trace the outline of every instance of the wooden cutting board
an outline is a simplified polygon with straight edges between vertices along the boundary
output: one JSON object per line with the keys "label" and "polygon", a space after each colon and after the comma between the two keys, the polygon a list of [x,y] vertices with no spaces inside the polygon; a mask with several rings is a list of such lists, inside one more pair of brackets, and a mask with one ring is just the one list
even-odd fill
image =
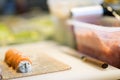
{"label": "wooden cutting board", "polygon": [[33,49],[32,47],[28,46],[22,48],[21,47],[17,47],[15,48],[19,50],[24,53],[25,53],[25,55],[30,57],[32,61],[33,65],[32,63],[32,71],[28,73],[19,73],[14,70],[10,67],[8,67],[8,66],[4,61],[5,51],[9,50],[7,49],[9,48],[1,49],[0,52],[0,56],[1,54],[0,59],[0,66],[2,69],[3,80],[4,79],[13,79],[17,78],[30,76],[43,74],[55,72],[67,70],[71,68],[70,66],[65,64],[50,57],[46,54],[45,54],[42,52],[41,52],[39,48]]}

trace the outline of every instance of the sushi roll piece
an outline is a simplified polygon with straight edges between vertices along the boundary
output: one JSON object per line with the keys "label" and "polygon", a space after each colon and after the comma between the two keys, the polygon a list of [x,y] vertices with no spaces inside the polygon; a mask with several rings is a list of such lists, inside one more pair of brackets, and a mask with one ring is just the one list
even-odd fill
{"label": "sushi roll piece", "polygon": [[4,60],[7,64],[18,72],[25,73],[30,72],[32,69],[32,63],[29,57],[23,55],[23,53],[15,49],[10,49],[6,52],[5,59],[6,60]]}

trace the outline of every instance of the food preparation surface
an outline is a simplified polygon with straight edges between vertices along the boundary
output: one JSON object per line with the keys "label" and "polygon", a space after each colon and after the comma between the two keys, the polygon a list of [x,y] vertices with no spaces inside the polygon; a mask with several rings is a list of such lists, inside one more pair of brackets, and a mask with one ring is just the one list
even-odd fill
{"label": "food preparation surface", "polygon": [[[32,51],[33,55],[38,49],[41,53],[42,52],[62,62],[71,66],[71,69],[69,70],[58,72],[45,74],[43,75],[39,75],[26,77],[14,79],[15,80],[115,80],[120,79],[120,69],[113,67],[109,65],[110,66],[106,69],[102,69],[96,66],[86,63],[79,59],[64,53],[64,52],[59,49],[60,45],[56,44],[57,43],[46,41],[48,42],[41,42],[28,44],[24,44],[20,45],[10,46],[6,48],[2,48],[0,49],[4,51],[8,48],[11,47],[19,48],[19,50],[26,49],[31,51],[30,49],[34,50],[34,53]],[[0,52],[1,54],[1,51]]]}
{"label": "food preparation surface", "polygon": [[[71,68],[71,67],[57,60],[50,57],[46,54],[43,53],[45,52],[41,52],[41,51],[38,46],[38,48],[34,48],[31,46],[27,46],[26,44],[26,47],[18,46],[14,46],[14,48],[19,49],[17,50],[21,49],[19,50],[24,53],[24,55],[28,56],[28,58],[29,56],[32,62],[32,71],[27,73],[24,73],[16,72],[16,70],[15,70],[11,67],[8,66],[4,61],[5,50],[6,52],[9,47],[2,49],[1,48],[0,54],[3,56],[0,56],[0,60],[3,62],[0,62],[0,68],[2,68],[2,71],[3,79],[7,80],[5,79],[11,79],[23,77],[37,75],[48,73],[56,72],[61,71],[67,70]],[[11,47],[12,49],[12,46],[10,46]]]}

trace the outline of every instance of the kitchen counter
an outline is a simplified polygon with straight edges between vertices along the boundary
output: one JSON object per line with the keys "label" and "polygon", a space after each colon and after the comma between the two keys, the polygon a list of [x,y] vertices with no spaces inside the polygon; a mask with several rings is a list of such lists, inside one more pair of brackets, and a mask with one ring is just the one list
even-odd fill
{"label": "kitchen counter", "polygon": [[57,72],[51,73],[40,75],[33,76],[29,77],[26,77],[14,79],[15,80],[115,80],[120,79],[120,69],[118,69],[114,67],[110,66],[106,69],[102,69],[98,67],[94,66],[90,64],[86,63],[79,59],[69,55],[60,50],[59,47],[61,45],[59,45],[54,42],[49,41],[45,42],[40,42],[27,44],[15,45],[7,47],[3,47],[0,49],[5,49],[11,47],[21,47],[23,48],[29,46],[33,47],[33,49],[36,48],[40,48],[38,49],[45,53],[54,58],[71,66],[71,69],[69,70]]}

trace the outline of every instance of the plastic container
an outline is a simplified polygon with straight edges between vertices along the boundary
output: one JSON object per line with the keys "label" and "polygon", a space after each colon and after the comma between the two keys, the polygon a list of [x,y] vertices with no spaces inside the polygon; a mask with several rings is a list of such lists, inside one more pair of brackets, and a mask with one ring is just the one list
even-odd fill
{"label": "plastic container", "polygon": [[[101,23],[101,25],[97,25],[83,22],[73,20],[69,20],[71,21],[68,21],[68,24],[72,26],[74,33],[76,44],[78,51],[95,58],[106,62],[111,65],[116,66],[114,67],[120,68],[120,36],[119,38],[120,34],[120,27],[110,27],[112,26],[116,26],[116,25],[113,24],[110,26],[109,24],[107,27],[105,26],[100,26],[103,24]],[[99,22],[102,22],[100,20],[99,18]],[[109,23],[109,21],[105,21],[107,22]],[[120,26],[120,24],[118,25],[117,26]]]}
{"label": "plastic container", "polygon": [[74,44],[72,39],[71,39],[72,37],[69,31],[66,26],[67,24],[66,25],[66,21],[69,17],[70,15],[70,12],[71,8],[75,7],[79,7],[77,6],[81,7],[91,5],[95,5],[101,2],[103,0],[93,0],[95,1],[91,0],[84,0],[86,1],[78,0],[48,0],[48,3],[47,1],[49,8],[50,12],[54,23],[55,23],[55,31],[54,35],[55,33],[54,37],[55,41],[56,41],[61,44],[68,45],[66,46],[74,47]]}

